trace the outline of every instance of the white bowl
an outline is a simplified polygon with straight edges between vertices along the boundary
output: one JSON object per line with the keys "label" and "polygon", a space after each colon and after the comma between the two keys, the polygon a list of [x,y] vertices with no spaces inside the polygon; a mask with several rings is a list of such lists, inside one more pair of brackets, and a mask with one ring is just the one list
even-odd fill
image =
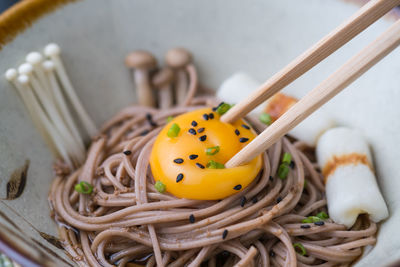
{"label": "white bowl", "polygon": [[[22,63],[27,53],[34,50],[41,50],[48,42],[55,42],[60,45],[67,70],[84,105],[99,125],[123,107],[135,101],[135,96],[129,74],[123,63],[126,53],[136,49],[144,49],[152,51],[161,59],[166,50],[175,46],[184,46],[193,52],[200,73],[201,81],[214,89],[228,76],[238,70],[246,71],[259,80],[265,80],[357,10],[357,4],[334,0],[282,0],[278,1],[266,0],[229,0],[211,1],[179,0],[157,1],[122,0],[118,1],[100,0],[84,0],[62,6],[34,21],[32,26],[18,33],[15,39],[7,38],[0,31],[0,39],[6,42],[0,53],[0,72]],[[61,250],[43,238],[44,234],[57,237],[55,223],[50,219],[47,195],[52,178],[52,157],[44,142],[34,127],[26,110],[15,91],[5,79],[0,78],[0,191],[4,197],[9,176],[28,159],[30,163],[25,190],[21,196],[14,200],[0,200],[0,250],[4,250],[13,255],[25,254],[34,261],[41,260],[42,264],[50,266],[56,262],[60,266],[72,262]],[[397,227],[400,223],[400,195],[397,190],[400,186],[400,166],[398,162],[400,155],[398,146],[400,126],[400,51],[398,48],[324,107],[339,123],[363,130],[372,146],[379,184],[389,207],[391,217],[381,225],[376,246],[355,265],[360,266],[388,265],[400,259],[400,234]],[[301,97],[362,47],[372,40],[392,23],[395,14],[380,20],[329,58],[284,90]],[[15,15],[22,21],[28,20],[21,4],[8,12],[6,16]],[[14,232],[36,248],[31,251],[13,236],[11,245],[8,238]],[[4,14],[0,21],[0,26],[11,32],[10,18],[5,19]],[[50,3],[35,0],[37,8],[44,10]]]}

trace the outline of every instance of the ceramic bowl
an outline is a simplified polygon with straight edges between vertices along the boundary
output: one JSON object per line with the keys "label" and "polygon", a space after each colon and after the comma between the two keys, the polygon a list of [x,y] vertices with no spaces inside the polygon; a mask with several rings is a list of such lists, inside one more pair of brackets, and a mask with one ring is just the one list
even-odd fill
{"label": "ceramic bowl", "polygon": [[[41,50],[48,42],[56,42],[61,46],[64,63],[80,98],[90,114],[99,125],[123,107],[136,101],[129,72],[124,65],[124,57],[132,50],[145,49],[153,52],[161,60],[168,49],[175,46],[186,47],[193,52],[202,82],[208,87],[215,88],[232,73],[241,70],[249,73],[261,81],[265,80],[348,17],[359,8],[360,3],[331,0],[276,0],[227,0],[213,1],[179,0],[157,1],[122,0],[116,1],[103,0],[59,1],[32,0],[23,2],[0,16],[0,73],[23,62],[27,53],[34,50]],[[38,132],[34,127],[26,110],[14,89],[4,78],[0,78],[0,211],[0,249],[24,264],[40,264],[46,266],[60,266],[73,264],[59,246],[55,224],[50,218],[47,196],[52,177],[52,156]],[[390,218],[381,224],[376,245],[368,254],[362,257],[355,266],[380,266],[394,264],[400,257],[400,234],[398,230],[400,223],[400,195],[397,190],[400,186],[399,142],[400,120],[400,50],[397,49],[341,93],[324,107],[340,124],[360,129],[368,139],[373,150],[378,181],[390,211]],[[320,82],[362,47],[372,40],[397,18],[395,13],[381,19],[363,33],[284,90],[300,97]],[[25,188],[16,199],[7,199],[7,187],[10,177],[26,177]]]}

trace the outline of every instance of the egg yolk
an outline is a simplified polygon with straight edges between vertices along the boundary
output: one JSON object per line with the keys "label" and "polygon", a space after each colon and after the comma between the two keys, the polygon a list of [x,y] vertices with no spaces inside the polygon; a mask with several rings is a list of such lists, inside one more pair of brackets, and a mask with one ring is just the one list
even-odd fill
{"label": "egg yolk", "polygon": [[[206,108],[186,113],[176,117],[163,128],[156,139],[151,152],[150,161],[151,170],[155,181],[161,181],[166,187],[166,191],[180,198],[204,200],[218,200],[234,194],[242,190],[251,183],[261,170],[262,160],[260,155],[247,164],[232,168],[223,168],[223,165],[254,138],[256,134],[243,120],[239,120],[232,124],[220,122],[220,115],[210,108]],[[172,127],[176,136],[167,135]],[[217,164],[219,168],[212,168]],[[177,133],[177,124],[180,129]]]}

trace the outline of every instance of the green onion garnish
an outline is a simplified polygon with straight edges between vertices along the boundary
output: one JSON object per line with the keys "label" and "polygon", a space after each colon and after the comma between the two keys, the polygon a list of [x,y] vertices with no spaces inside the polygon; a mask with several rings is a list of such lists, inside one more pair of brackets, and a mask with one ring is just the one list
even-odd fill
{"label": "green onion garnish", "polygon": [[302,220],[302,223],[312,223],[321,221],[321,218],[314,216],[308,216],[307,218]]}
{"label": "green onion garnish", "polygon": [[173,120],[173,116],[168,116],[166,120],[167,123],[171,122]]}
{"label": "green onion garnish", "polygon": [[93,186],[89,183],[85,181],[81,181],[81,182],[75,185],[75,187],[74,187],[77,192],[83,194],[91,194],[93,191]]}
{"label": "green onion garnish", "polygon": [[283,163],[281,164],[280,165],[278,171],[278,175],[280,179],[286,179],[286,178],[288,174],[290,169],[289,168],[287,164]]}
{"label": "green onion garnish", "polygon": [[173,123],[167,133],[168,137],[173,138],[173,137],[177,137],[180,131],[180,128],[178,124],[174,123],[174,125]]}
{"label": "green onion garnish", "polygon": [[219,146],[216,146],[212,147],[206,149],[206,154],[209,155],[214,155],[216,154],[220,151],[220,147]]}
{"label": "green onion garnish", "polygon": [[285,152],[282,159],[282,163],[290,164],[292,159],[292,155],[289,153]]}
{"label": "green onion garnish", "polygon": [[223,169],[225,168],[224,164],[211,160],[207,163],[206,167],[207,165],[207,168],[214,169]]}
{"label": "green onion garnish", "polygon": [[307,186],[307,180],[304,180],[304,184],[303,189]]}
{"label": "green onion garnish", "polygon": [[216,111],[218,114],[222,115],[226,113],[231,107],[231,105],[224,103],[218,107]]}
{"label": "green onion garnish", "polygon": [[161,182],[162,181],[157,181],[154,186],[157,191],[161,193],[164,193],[166,189],[166,185]]}
{"label": "green onion garnish", "polygon": [[263,123],[267,125],[270,125],[272,123],[272,119],[270,115],[267,113],[263,113],[259,116],[259,120]]}
{"label": "green onion garnish", "polygon": [[299,255],[305,256],[307,252],[306,251],[306,250],[302,244],[300,243],[294,243],[293,246],[298,254],[301,254]]}
{"label": "green onion garnish", "polygon": [[328,219],[329,218],[328,214],[322,211],[323,212],[320,212],[315,216],[323,220],[324,219]]}

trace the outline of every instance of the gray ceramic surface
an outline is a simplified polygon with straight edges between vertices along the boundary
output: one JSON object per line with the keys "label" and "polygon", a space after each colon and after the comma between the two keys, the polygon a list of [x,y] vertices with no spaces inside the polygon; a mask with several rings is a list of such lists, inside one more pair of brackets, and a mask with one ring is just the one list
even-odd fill
{"label": "gray ceramic surface", "polygon": [[[243,70],[262,82],[357,10],[358,5],[332,0],[247,0],[196,1],[192,0],[145,1],[133,0],[86,0],[70,4],[42,18],[0,51],[0,73],[23,62],[25,55],[32,50],[41,50],[48,42],[56,42],[62,47],[62,59],[84,105],[99,126],[121,108],[135,101],[135,96],[130,76],[123,63],[126,53],[136,49],[152,50],[161,60],[166,50],[175,46],[185,46],[194,53],[202,83],[214,88],[235,71]],[[342,124],[362,130],[370,142],[373,150],[379,184],[389,207],[391,216],[380,228],[376,247],[358,262],[356,266],[384,266],[400,258],[400,234],[397,227],[400,223],[400,178],[399,151],[398,147],[400,124],[400,49],[397,49],[324,107]],[[27,184],[21,197],[13,201],[0,200],[0,211],[13,220],[23,231],[22,237],[30,242],[36,240],[68,261],[62,250],[56,248],[41,237],[39,232],[57,236],[55,224],[50,220],[47,195],[52,178],[52,156],[34,127],[27,112],[15,91],[4,78],[0,78],[0,197],[5,197],[7,181],[13,170],[23,165],[26,159],[30,160]],[[379,21],[325,61],[284,90],[300,97],[315,86],[347,59],[383,31],[393,20],[386,18]],[[1,216],[0,221],[11,227]]]}

